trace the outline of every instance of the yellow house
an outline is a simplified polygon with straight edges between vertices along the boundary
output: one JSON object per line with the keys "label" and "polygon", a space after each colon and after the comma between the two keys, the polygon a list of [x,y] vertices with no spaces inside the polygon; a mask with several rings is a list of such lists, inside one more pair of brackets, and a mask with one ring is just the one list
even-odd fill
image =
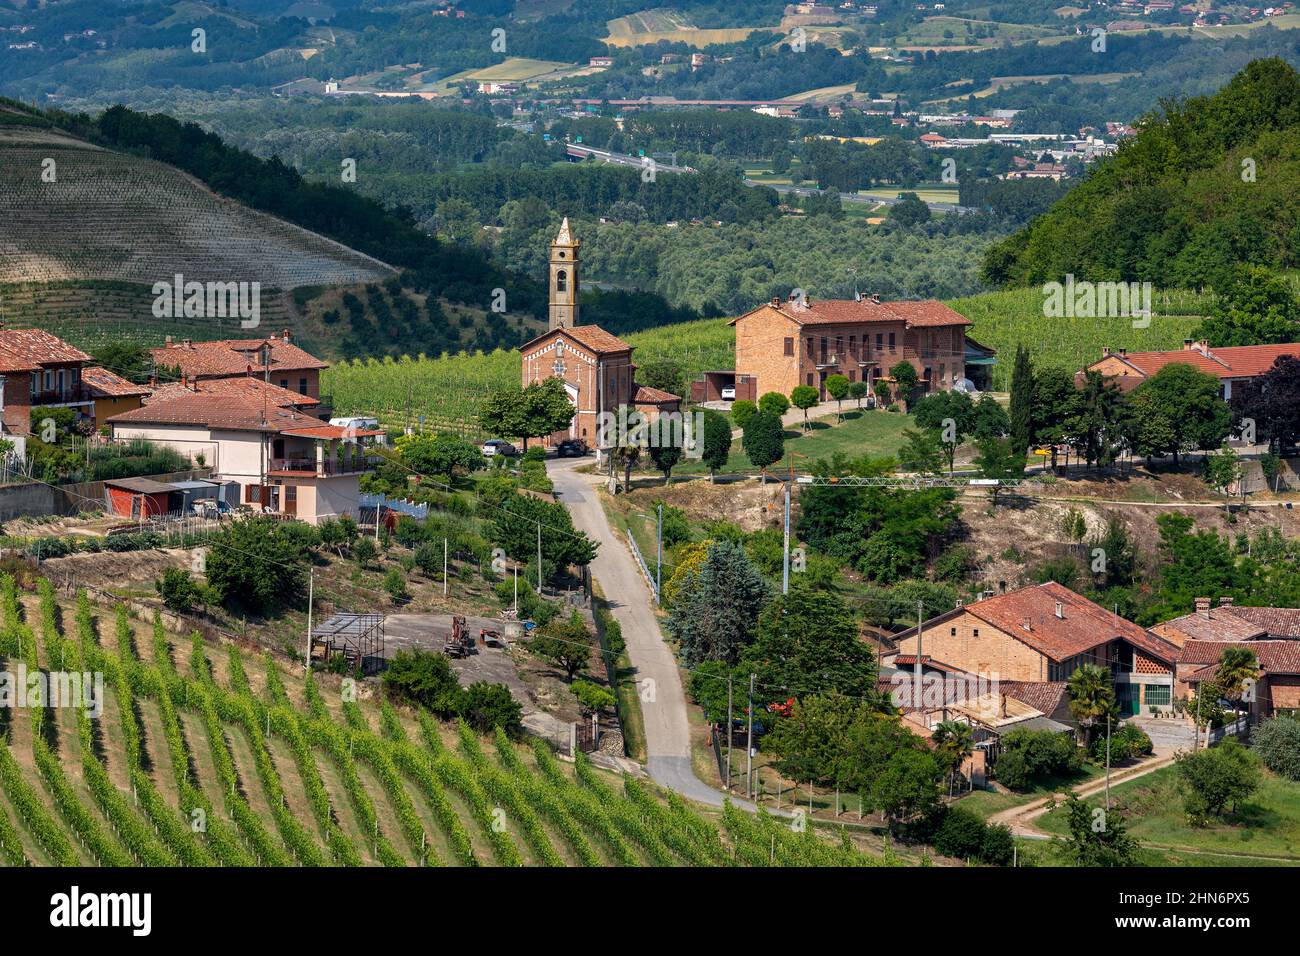
{"label": "yellow house", "polygon": [[150,386],[136,384],[102,367],[87,367],[82,370],[82,384],[94,403],[94,421],[97,426],[101,425],[111,416],[142,407],[143,399],[152,393]]}

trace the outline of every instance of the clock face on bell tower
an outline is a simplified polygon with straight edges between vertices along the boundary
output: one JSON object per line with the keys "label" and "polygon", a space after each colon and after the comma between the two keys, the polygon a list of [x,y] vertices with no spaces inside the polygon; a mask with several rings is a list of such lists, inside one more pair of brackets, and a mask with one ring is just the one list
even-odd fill
{"label": "clock face on bell tower", "polygon": [[559,233],[551,245],[549,287],[549,329],[570,328],[578,324],[578,293],[579,241],[573,237],[567,217],[563,220]]}

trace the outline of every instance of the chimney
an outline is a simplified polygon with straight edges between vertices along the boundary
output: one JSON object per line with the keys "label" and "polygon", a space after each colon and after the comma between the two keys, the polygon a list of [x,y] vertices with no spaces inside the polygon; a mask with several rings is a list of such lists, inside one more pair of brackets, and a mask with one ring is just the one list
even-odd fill
{"label": "chimney", "polygon": [[172,335],[168,334],[165,338],[165,347],[170,348],[174,347],[174,340]]}
{"label": "chimney", "polygon": [[1228,608],[1233,607],[1234,598],[1231,596],[1220,596],[1218,606],[1221,608]]}
{"label": "chimney", "polygon": [[1111,354],[1111,349],[1107,346],[1102,346],[1102,359],[1109,357]]}
{"label": "chimney", "polygon": [[193,346],[192,340],[188,338],[185,338],[182,343],[184,348],[192,350]]}
{"label": "chimney", "polygon": [[291,334],[289,329],[286,328],[282,330],[282,341],[285,343],[291,343]]}
{"label": "chimney", "polygon": [[1055,605],[1055,616],[1059,619],[1064,619],[1063,606],[1062,602],[1056,600]]}
{"label": "chimney", "polygon": [[1022,624],[1022,628],[1027,632],[1032,632],[1032,625],[1031,621],[1029,617],[1025,617]]}
{"label": "chimney", "polygon": [[1208,340],[1204,339],[1195,343],[1192,347],[1194,350],[1198,351],[1207,356],[1209,355],[1209,349]]}
{"label": "chimney", "polygon": [[775,296],[771,299],[771,306],[778,309],[781,305],[781,299],[779,295]]}
{"label": "chimney", "polygon": [[1123,358],[1127,356],[1127,347],[1118,347],[1117,352],[1119,357]]}
{"label": "chimney", "polygon": [[1211,602],[1209,597],[1196,597],[1194,600],[1195,608],[1195,612],[1209,619]]}
{"label": "chimney", "polygon": [[1190,338],[1185,338],[1183,341],[1183,350],[1191,350],[1194,341]]}
{"label": "chimney", "polygon": [[881,302],[879,293],[872,293],[870,298],[873,303],[879,304]]}

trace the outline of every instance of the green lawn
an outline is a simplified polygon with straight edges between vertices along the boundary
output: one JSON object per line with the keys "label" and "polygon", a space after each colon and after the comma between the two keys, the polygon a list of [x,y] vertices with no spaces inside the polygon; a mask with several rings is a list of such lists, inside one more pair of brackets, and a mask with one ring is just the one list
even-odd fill
{"label": "green lawn", "polygon": [[[851,458],[867,454],[874,456],[893,454],[903,443],[902,431],[913,426],[913,416],[881,411],[859,411],[846,401],[843,423],[837,424],[835,415],[811,420],[809,430],[804,432],[800,423],[786,428],[785,459],[768,470],[771,474],[786,473],[793,466],[796,472],[806,471],[813,461],[841,453]],[[734,436],[728,461],[720,473],[753,473],[757,471],[745,455],[740,438]],[[699,460],[685,460],[673,470],[674,476],[706,473],[707,469]]]}
{"label": "green lawn", "polygon": [[976,791],[962,798],[959,805],[986,819],[994,814],[1013,807],[1023,805],[1058,792],[1062,792],[1066,788],[1084,784],[1102,774],[1104,769],[1091,764],[1085,764],[1078,773],[1070,777],[1052,777],[1023,792],[1002,792],[991,790]]}
{"label": "green lawn", "polygon": [[[1232,817],[1204,827],[1193,827],[1187,824],[1176,767],[1166,767],[1140,778],[1112,788],[1112,809],[1118,808],[1126,819],[1130,835],[1143,844],[1154,844],[1153,853],[1164,858],[1195,859],[1194,865],[1227,865],[1234,857],[1249,865],[1267,865],[1270,861],[1282,864],[1300,864],[1300,785],[1265,772],[1259,791]],[[1058,807],[1036,820],[1037,826],[1048,833],[1068,835],[1066,811]],[[1085,800],[1092,805],[1100,805],[1105,798],[1100,793]],[[1206,856],[1210,851],[1227,856]],[[1245,860],[1243,856],[1270,858]]]}

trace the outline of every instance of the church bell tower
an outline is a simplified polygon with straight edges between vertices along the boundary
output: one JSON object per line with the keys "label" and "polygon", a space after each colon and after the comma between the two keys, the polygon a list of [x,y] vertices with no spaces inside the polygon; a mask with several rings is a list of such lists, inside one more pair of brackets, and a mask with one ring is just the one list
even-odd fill
{"label": "church bell tower", "polygon": [[578,273],[579,259],[578,255],[579,241],[573,237],[566,217],[555,240],[551,243],[549,290],[549,330],[572,327],[578,325]]}

